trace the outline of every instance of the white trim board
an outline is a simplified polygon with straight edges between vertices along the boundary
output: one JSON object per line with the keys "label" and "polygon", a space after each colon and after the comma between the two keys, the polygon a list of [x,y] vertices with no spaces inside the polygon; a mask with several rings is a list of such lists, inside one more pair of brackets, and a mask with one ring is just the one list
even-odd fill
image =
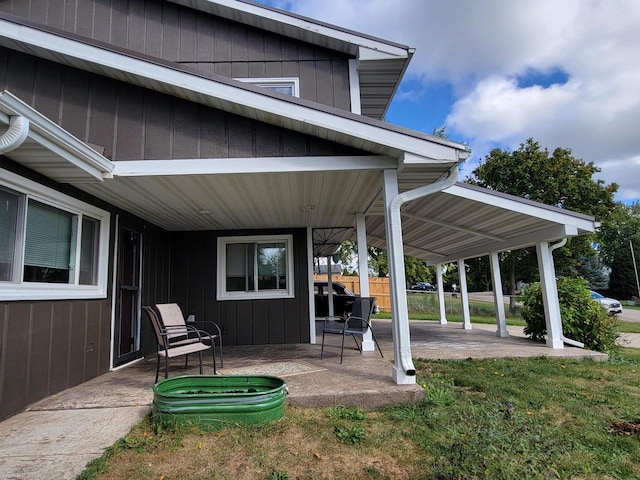
{"label": "white trim board", "polygon": [[378,170],[397,167],[397,161],[391,157],[377,156],[341,156],[336,157],[276,157],[192,159],[141,161],[117,161],[112,173],[113,177],[129,177],[183,175],[249,174],[262,173],[322,172],[329,171]]}

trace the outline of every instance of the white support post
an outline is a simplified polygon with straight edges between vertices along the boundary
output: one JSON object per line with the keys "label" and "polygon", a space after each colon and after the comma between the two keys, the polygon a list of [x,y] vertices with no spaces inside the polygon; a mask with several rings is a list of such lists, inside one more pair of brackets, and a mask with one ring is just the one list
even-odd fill
{"label": "white support post", "polygon": [[[361,297],[370,297],[370,293],[368,271],[368,260],[366,234],[365,214],[359,212],[356,216],[356,227],[358,254],[358,268],[360,288],[360,293]],[[372,336],[371,331],[367,330],[362,339],[362,351],[374,351],[375,347]]]}
{"label": "white support post", "polygon": [[470,310],[469,303],[468,290],[466,278],[466,272],[464,259],[458,259],[458,265],[461,297],[462,299],[463,327],[465,330],[472,329],[472,326],[470,316]]}
{"label": "white support post", "polygon": [[490,260],[491,272],[494,296],[494,303],[496,314],[497,331],[496,332],[498,337],[505,337],[509,336],[506,323],[506,318],[504,304],[504,298],[502,290],[502,283],[498,252],[491,252],[489,256]]}
{"label": "white support post", "polygon": [[312,227],[307,227],[307,240],[308,262],[308,286],[309,292],[308,296],[309,306],[310,330],[310,344],[316,344],[315,307],[314,282],[314,262],[313,239]]}
{"label": "white support post", "polygon": [[554,261],[548,242],[540,242],[536,244],[536,250],[540,275],[540,280],[543,298],[544,309],[547,332],[547,346],[556,349],[564,348],[564,343],[562,339],[562,323],[556,283]]}
{"label": "white support post", "polygon": [[329,318],[334,316],[334,300],[332,280],[332,256],[327,256],[327,291],[328,313]]}
{"label": "white support post", "polygon": [[441,263],[436,264],[436,279],[438,299],[439,304],[440,318],[440,324],[447,324],[446,311],[445,297],[444,293],[443,272],[443,267]]}
{"label": "white support post", "polygon": [[392,378],[398,384],[416,384],[415,369],[411,358],[410,334],[405,283],[404,259],[401,220],[399,208],[395,211],[391,202],[399,195],[396,170],[384,170],[383,175],[385,211],[385,226],[387,243],[389,271],[391,287],[392,329],[394,352],[394,363],[392,367]]}

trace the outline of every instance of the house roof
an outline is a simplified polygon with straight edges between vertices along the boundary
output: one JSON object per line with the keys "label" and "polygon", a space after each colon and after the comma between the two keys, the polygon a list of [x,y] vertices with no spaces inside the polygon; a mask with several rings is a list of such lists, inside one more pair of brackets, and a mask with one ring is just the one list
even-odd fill
{"label": "house roof", "polygon": [[464,145],[438,137],[407,129],[306,100],[277,93],[215,74],[206,74],[181,65],[39,25],[29,21],[0,13],[0,45],[12,49],[42,58],[137,85],[256,120],[339,143],[380,155],[401,159],[409,154],[410,160],[406,162],[407,168],[432,167],[437,177],[444,173],[450,166],[467,158],[469,153]]}
{"label": "house roof", "polygon": [[350,55],[357,59],[358,65],[362,114],[377,119],[383,119],[414,52],[410,47],[350,30],[268,6],[245,0],[170,0],[171,2],[279,34],[287,37],[306,42]]}

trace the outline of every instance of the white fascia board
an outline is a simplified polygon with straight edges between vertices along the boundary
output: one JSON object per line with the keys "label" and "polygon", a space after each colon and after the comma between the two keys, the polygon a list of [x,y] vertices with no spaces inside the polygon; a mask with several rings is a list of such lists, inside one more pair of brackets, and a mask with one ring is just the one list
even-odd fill
{"label": "white fascia board", "polygon": [[349,73],[349,88],[350,94],[351,112],[360,115],[361,113],[360,81],[357,63],[357,60],[351,59],[348,61]]}
{"label": "white fascia board", "polygon": [[[360,62],[372,61],[383,60],[397,60],[399,57],[396,55],[383,51],[362,46],[359,46],[358,50],[357,59]],[[404,59],[409,57],[408,56],[405,51],[405,55],[400,57]]]}
{"label": "white fascia board", "polygon": [[[345,117],[248,90],[241,87],[224,83],[106,49],[0,19],[0,36],[14,40],[21,43],[100,66],[103,71],[110,69],[120,72],[125,72],[135,77],[154,81],[170,87],[160,90],[166,93],[170,89],[174,95],[182,89],[199,95],[202,104],[211,105],[222,101],[243,106],[291,120],[291,126],[309,124],[330,132],[335,132],[384,146],[416,154],[432,161],[451,161],[458,162],[467,157],[467,152],[454,144],[442,144]],[[217,102],[204,102],[212,99]]]}
{"label": "white fascia board", "polygon": [[579,235],[580,233],[576,227],[568,225],[556,225],[548,228],[508,239],[503,242],[492,242],[458,252],[454,255],[428,259],[427,264],[434,265],[438,263],[444,263],[453,262],[462,259],[475,258],[487,255],[491,252],[500,252],[510,250],[514,250],[531,246],[543,241],[551,241]]}
{"label": "white fascia board", "polygon": [[489,205],[520,213],[537,218],[556,223],[571,225],[585,232],[593,232],[597,229],[595,220],[574,212],[568,211],[546,205],[528,201],[519,201],[519,199],[513,199],[506,198],[502,195],[495,195],[489,190],[483,192],[473,189],[464,188],[458,185],[455,185],[443,191],[443,193],[452,195]]}
{"label": "white fascia board", "polygon": [[[403,152],[399,159],[399,166],[398,171],[401,172],[409,168],[426,164],[439,163],[447,164],[448,163],[456,163],[449,159],[434,160],[434,159],[427,158],[424,156],[408,152]],[[468,152],[462,150],[458,156],[458,160],[462,161],[468,158]]]}
{"label": "white fascia board", "polygon": [[337,157],[273,157],[251,158],[224,158],[129,161],[120,161],[114,162],[113,177],[120,177],[165,176],[186,175],[244,174],[267,173],[280,173],[334,171],[377,170],[393,168],[397,167],[397,161],[391,157],[379,156],[339,156]]}
{"label": "white fascia board", "polygon": [[[8,116],[13,115],[23,116],[29,120],[30,124],[29,138],[71,163],[98,180],[102,180],[104,175],[109,173],[113,168],[113,163],[65,130],[7,91],[1,91],[0,96],[0,107]],[[0,120],[4,121],[4,117]]]}
{"label": "white fascia board", "polygon": [[283,11],[276,11],[259,5],[232,0],[170,0],[171,2],[210,13],[215,13],[214,9],[207,8],[207,4],[229,8],[239,13],[252,15],[308,32],[315,36],[325,37],[341,41],[346,45],[354,45],[365,47],[370,50],[377,51],[391,55],[395,58],[408,58],[408,49],[377,39],[372,38],[328,24],[315,22],[311,19],[301,18]]}

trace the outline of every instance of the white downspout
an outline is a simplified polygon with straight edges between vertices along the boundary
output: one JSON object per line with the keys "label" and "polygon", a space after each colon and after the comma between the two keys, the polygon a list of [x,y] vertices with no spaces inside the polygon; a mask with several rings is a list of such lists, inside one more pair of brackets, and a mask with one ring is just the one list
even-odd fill
{"label": "white downspout", "polygon": [[7,153],[21,146],[27,137],[29,130],[29,121],[27,118],[20,116],[11,116],[9,120],[9,128],[4,134],[0,136],[0,155]]}
{"label": "white downspout", "polygon": [[[565,337],[563,330],[561,327],[560,337],[561,341],[567,344],[580,348],[584,348],[584,343]],[[568,242],[566,237],[557,243],[549,246],[549,252],[551,256],[555,250],[564,246]]]}
{"label": "white downspout", "polygon": [[[415,367],[412,360],[411,354],[406,292],[404,281],[405,276],[404,263],[404,256],[402,238],[401,215],[400,208],[404,203],[427,196],[450,187],[458,180],[458,165],[454,165],[448,172],[445,178],[434,183],[399,194],[390,201],[387,211],[389,215],[388,226],[390,230],[389,261],[390,272],[394,274],[392,278],[394,288],[392,292],[392,315],[396,318],[392,321],[394,352],[394,376],[397,383],[408,383],[408,377],[415,377]],[[403,382],[400,377],[405,377]]]}

